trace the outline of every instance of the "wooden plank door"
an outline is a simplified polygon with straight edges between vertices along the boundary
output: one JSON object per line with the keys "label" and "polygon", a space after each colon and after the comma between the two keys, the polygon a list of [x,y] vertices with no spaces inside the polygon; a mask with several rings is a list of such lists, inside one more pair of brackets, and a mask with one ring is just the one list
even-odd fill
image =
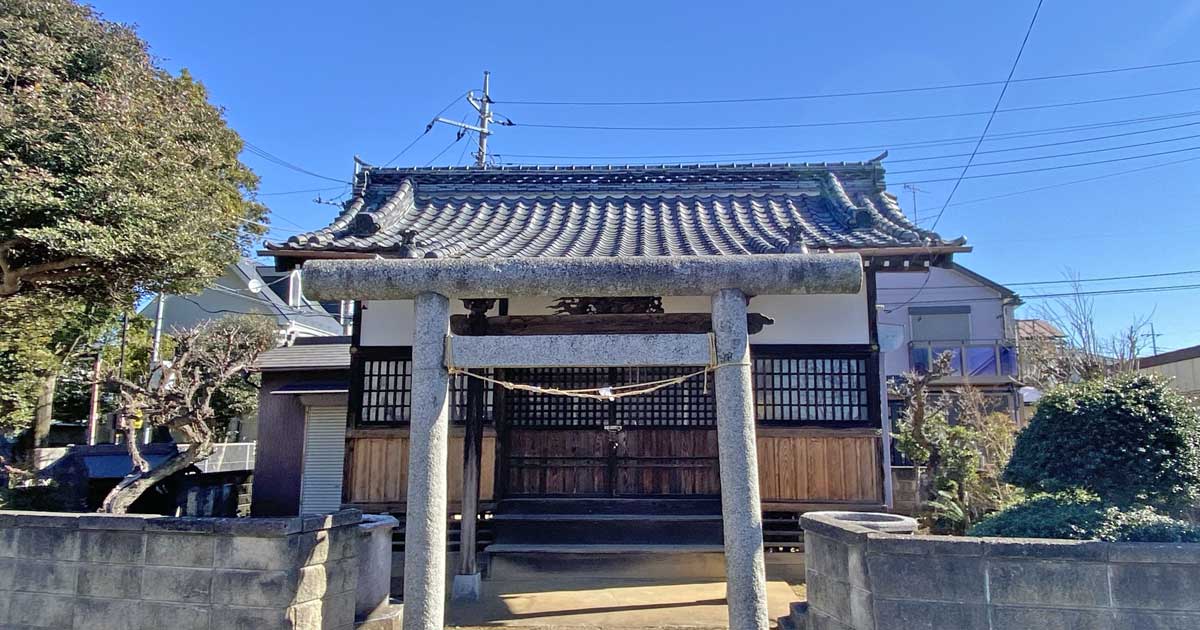
{"label": "wooden plank door", "polygon": [[513,429],[508,430],[507,479],[507,496],[611,496],[612,490],[610,460],[613,454],[613,444],[608,431],[587,428],[551,429]]}
{"label": "wooden plank door", "polygon": [[681,428],[626,427],[619,433],[615,455],[614,494],[623,497],[711,497],[720,495],[720,486],[716,430],[711,429]]}

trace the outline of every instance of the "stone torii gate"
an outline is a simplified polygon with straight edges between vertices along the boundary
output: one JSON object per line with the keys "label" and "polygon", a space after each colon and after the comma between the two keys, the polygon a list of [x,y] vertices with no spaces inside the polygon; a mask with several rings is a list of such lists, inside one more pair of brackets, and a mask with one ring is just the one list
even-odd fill
{"label": "stone torii gate", "polygon": [[444,625],[446,567],[448,406],[450,377],[448,368],[652,366],[714,364],[714,345],[707,334],[671,334],[475,337],[449,335],[450,298],[554,297],[711,296],[712,328],[715,341],[715,390],[729,625],[735,630],[767,630],[768,622],[752,386],[746,314],[749,295],[850,294],[859,292],[864,281],[859,254],[782,254],[678,257],[322,260],[305,264],[305,286],[317,299],[414,300],[415,310],[404,589],[404,630],[440,630]]}

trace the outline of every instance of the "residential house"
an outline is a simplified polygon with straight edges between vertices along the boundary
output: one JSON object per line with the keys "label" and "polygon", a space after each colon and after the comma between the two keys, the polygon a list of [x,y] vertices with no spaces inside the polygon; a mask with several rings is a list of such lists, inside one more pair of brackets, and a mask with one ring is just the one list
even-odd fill
{"label": "residential house", "polygon": [[[768,551],[795,551],[801,542],[797,514],[814,509],[880,510],[890,503],[886,401],[876,319],[883,316],[911,327],[910,318],[957,313],[887,312],[876,307],[902,301],[877,290],[886,271],[909,270],[908,287],[948,271],[948,284],[963,284],[968,272],[946,270],[955,254],[971,248],[912,225],[887,191],[882,163],[625,167],[360,168],[352,198],[328,227],[265,247],[281,270],[300,268],[315,296],[359,300],[349,347],[349,383],[322,383],[303,367],[312,348],[290,347],[297,358],[269,370],[308,382],[264,387],[263,398],[293,397],[293,403],[262,404],[260,462],[300,473],[272,509],[317,513],[344,505],[410,515],[406,550],[430,561],[413,571],[436,570],[445,537],[428,509],[446,509],[461,578],[475,574],[477,549],[487,554],[494,579],[524,562],[561,561],[562,548],[586,546],[600,568],[629,562],[630,545],[653,543],[655,552],[700,554],[695,563],[725,576],[720,545],[747,530],[727,524],[752,512],[766,514],[763,541]],[[1002,321],[986,321],[983,308],[971,303],[969,335],[954,323],[917,321],[918,342],[934,342],[953,331],[965,376],[990,377],[999,388],[1010,358]],[[742,426],[727,417],[743,407],[717,404],[720,393],[753,396],[749,461],[738,442],[721,443]],[[449,447],[440,437],[437,408],[418,406],[437,399],[437,375],[449,367]],[[749,362],[715,359],[740,329],[749,335]],[[669,385],[624,398],[612,394],[625,385],[663,384]],[[688,564],[654,553],[653,575]],[[757,487],[731,495],[721,487],[740,487],[757,467]],[[406,593],[406,607],[437,597],[435,592]],[[990,339],[991,363],[982,360],[975,339]],[[744,584],[741,564],[734,564],[730,592]],[[758,506],[731,511],[722,507],[757,497]],[[768,554],[768,571],[778,570],[787,554]],[[450,298],[448,321],[439,320],[440,294]],[[413,589],[436,589],[437,578],[423,577]],[[721,370],[746,371],[747,379],[730,381]],[[591,388],[592,398],[554,395]]]}
{"label": "residential house", "polygon": [[[894,382],[910,372],[923,373],[937,356],[948,352],[952,355],[951,374],[932,384],[932,396],[955,397],[960,388],[969,387],[981,392],[990,409],[1006,413],[1019,423],[1023,407],[1020,392],[1017,329],[1014,311],[1022,302],[1013,291],[955,262],[942,267],[932,268],[928,273],[888,272],[878,274],[878,324],[886,378]],[[904,455],[893,449],[894,510],[910,514],[916,511],[916,472]],[[904,401],[890,395],[889,409],[894,421],[902,410]]]}
{"label": "residential house", "polygon": [[1171,379],[1171,385],[1186,395],[1200,401],[1200,346],[1192,346],[1139,359],[1139,370],[1144,373],[1157,374]]}
{"label": "residential house", "polygon": [[[212,319],[241,314],[270,318],[278,328],[280,345],[289,345],[300,339],[312,337],[328,337],[346,334],[350,324],[352,303],[334,301],[321,303],[305,298],[301,289],[299,272],[277,271],[271,266],[258,264],[251,260],[243,260],[228,267],[225,273],[211,285],[195,295],[167,295],[163,301],[162,331],[169,334],[172,329],[188,328]],[[257,417],[247,417],[229,428],[233,441],[251,442],[257,439]],[[139,314],[150,319],[156,318],[158,302],[156,297],[143,307]]]}
{"label": "residential house", "polygon": [[[271,266],[258,264],[251,260],[242,260],[227,268],[224,274],[211,285],[195,295],[167,295],[163,307],[163,330],[167,332],[174,328],[187,328],[205,321],[230,315],[244,313],[273,318],[280,331],[281,343],[285,345],[296,338],[316,336],[333,336],[345,334],[351,318],[340,302],[317,302],[303,297],[299,273],[277,271]],[[157,298],[144,305],[139,314],[151,319],[156,317]]]}
{"label": "residential house", "polygon": [[953,263],[944,268],[933,268],[928,274],[880,273],[878,317],[886,378],[899,378],[909,372],[924,372],[936,357],[947,352],[952,354],[951,374],[934,384],[937,389],[948,392],[965,385],[980,389],[996,408],[1017,415],[1020,407],[1017,393],[1019,370],[1015,310],[1022,302],[1013,291],[957,263]]}

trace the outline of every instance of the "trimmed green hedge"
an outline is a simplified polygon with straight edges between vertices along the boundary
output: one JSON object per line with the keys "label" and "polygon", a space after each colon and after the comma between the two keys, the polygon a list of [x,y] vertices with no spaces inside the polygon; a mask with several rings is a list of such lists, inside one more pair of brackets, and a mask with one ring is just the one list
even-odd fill
{"label": "trimmed green hedge", "polygon": [[1170,510],[1188,507],[1200,499],[1200,417],[1184,396],[1169,388],[1165,379],[1135,374],[1068,385],[1054,389],[1039,401],[1037,412],[1027,427],[1019,433],[1004,479],[1033,493],[1084,489],[1112,505],[1146,504]]}
{"label": "trimmed green hedge", "polygon": [[985,537],[1024,537],[1137,542],[1200,542],[1200,526],[1170,517],[1148,506],[1139,506],[1123,508],[1107,504],[1098,497],[1081,491],[1072,491],[1055,494],[1040,494],[983,519],[969,531],[969,535]]}

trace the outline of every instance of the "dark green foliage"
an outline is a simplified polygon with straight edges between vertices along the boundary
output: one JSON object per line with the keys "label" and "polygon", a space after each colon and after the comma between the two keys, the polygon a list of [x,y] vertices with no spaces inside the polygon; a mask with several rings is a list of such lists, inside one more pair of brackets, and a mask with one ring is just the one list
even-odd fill
{"label": "dark green foliage", "polygon": [[1147,507],[1138,510],[1119,512],[1115,520],[1114,540],[1125,542],[1179,542],[1200,543],[1200,526],[1159,513]]}
{"label": "dark green foliage", "polygon": [[974,536],[1003,537],[1030,537],[1076,539],[1095,539],[1104,527],[1103,504],[1098,498],[1083,492],[1066,492],[1058,494],[1041,494],[1030,497],[1024,501],[983,519],[968,532]]}
{"label": "dark green foliage", "polygon": [[66,295],[113,303],[130,292],[160,291],[183,292],[200,288],[220,274],[259,229],[248,222],[263,220],[265,208],[247,198],[257,185],[256,176],[237,159],[243,142],[225,123],[221,110],[208,103],[206,90],[185,71],[176,77],[160,68],[132,28],[102,20],[91,8],[66,0],[6,0],[0,4],[0,209],[0,300],[47,289]]}
{"label": "dark green foliage", "polygon": [[1022,537],[1135,542],[1200,542],[1200,527],[1161,513],[1148,506],[1125,508],[1107,505],[1100,498],[1082,491],[1074,491],[1054,494],[1039,494],[982,520],[969,531],[970,535],[985,537]]}
{"label": "dark green foliage", "polygon": [[1147,504],[1168,509],[1186,508],[1200,498],[1200,418],[1184,397],[1169,388],[1164,380],[1146,375],[1129,375],[1068,385],[1053,390],[1040,400],[1036,415],[1019,435],[1004,480],[1033,492],[1055,492],[1077,488],[1087,490],[1108,503],[1118,505]]}
{"label": "dark green foliage", "polygon": [[22,295],[0,300],[0,422],[0,433],[19,431],[29,426],[34,417],[38,386],[45,378],[60,375],[90,351],[89,345],[114,323],[118,311],[102,303],[87,302],[48,293],[38,295]]}

